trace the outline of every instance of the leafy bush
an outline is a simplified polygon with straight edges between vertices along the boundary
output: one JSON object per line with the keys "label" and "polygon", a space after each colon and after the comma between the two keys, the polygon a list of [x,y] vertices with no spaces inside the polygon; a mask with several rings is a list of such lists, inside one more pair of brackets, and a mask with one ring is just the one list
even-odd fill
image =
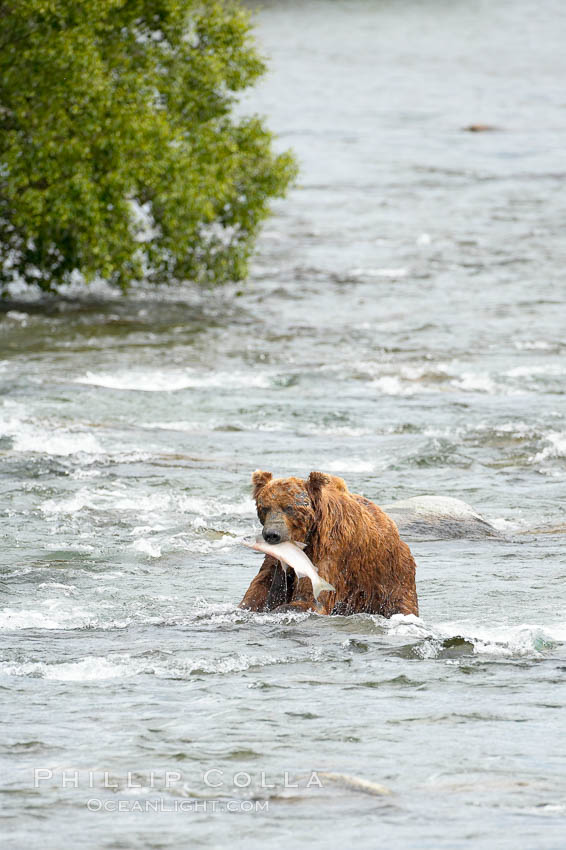
{"label": "leafy bush", "polygon": [[87,282],[98,275],[123,288],[140,277],[158,282],[185,279],[214,282],[242,278],[261,222],[268,212],[270,199],[283,194],[296,172],[291,153],[273,154],[271,136],[257,117],[236,119],[232,114],[237,92],[251,85],[265,70],[252,41],[248,14],[235,2],[200,0],[2,0],[0,44],[0,285],[16,274],[46,290],[55,290],[78,270]]}

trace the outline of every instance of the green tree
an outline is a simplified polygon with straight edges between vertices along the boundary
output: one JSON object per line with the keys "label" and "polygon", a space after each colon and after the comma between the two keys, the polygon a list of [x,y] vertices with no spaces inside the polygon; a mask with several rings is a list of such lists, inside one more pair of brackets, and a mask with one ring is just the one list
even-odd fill
{"label": "green tree", "polygon": [[28,282],[53,291],[77,269],[88,282],[98,275],[123,288],[141,276],[156,282],[184,279],[215,282],[242,279],[262,219],[268,214],[270,199],[283,194],[296,173],[291,153],[274,154],[271,135],[257,117],[236,118],[232,113],[237,93],[251,85],[265,69],[252,41],[248,13],[230,0],[0,0],[0,289],[15,271]]}

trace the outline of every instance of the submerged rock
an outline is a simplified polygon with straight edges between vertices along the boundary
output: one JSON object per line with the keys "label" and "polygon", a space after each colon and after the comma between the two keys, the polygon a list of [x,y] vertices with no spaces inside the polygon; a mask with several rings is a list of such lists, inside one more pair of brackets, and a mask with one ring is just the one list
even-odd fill
{"label": "submerged rock", "polygon": [[391,790],[387,787],[379,783],[374,782],[361,777],[352,776],[347,774],[331,772],[317,772],[317,776],[319,780],[332,782],[346,789],[356,792],[356,791],[376,796],[384,796],[391,795]]}
{"label": "submerged rock", "polygon": [[474,508],[463,501],[455,498],[423,495],[380,506],[395,521],[402,536],[423,540],[451,539],[466,538],[470,539],[495,538],[501,537],[500,532],[483,517]]}
{"label": "submerged rock", "polygon": [[481,132],[491,132],[497,130],[498,128],[494,126],[486,124],[476,123],[477,124],[472,124],[462,128],[463,130],[476,133]]}

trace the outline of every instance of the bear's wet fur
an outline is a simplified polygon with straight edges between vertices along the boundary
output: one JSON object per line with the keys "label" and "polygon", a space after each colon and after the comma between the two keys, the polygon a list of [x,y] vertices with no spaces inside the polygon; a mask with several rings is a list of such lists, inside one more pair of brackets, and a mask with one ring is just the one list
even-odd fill
{"label": "bear's wet fur", "polygon": [[259,573],[253,580],[240,604],[241,608],[259,612],[278,610],[314,610],[324,614],[370,613],[390,617],[395,614],[419,614],[415,580],[415,563],[409,548],[400,538],[395,522],[376,505],[364,497],[351,493],[342,478],[313,471],[306,480],[294,477],[275,480],[271,473],[258,470],[252,475],[253,495],[264,532],[279,538],[278,542],[289,540],[306,543],[305,552],[317,568],[321,577],[335,587],[335,591],[321,592],[317,604],[314,599],[309,578],[298,579],[290,568],[285,572],[275,558],[266,555]]}

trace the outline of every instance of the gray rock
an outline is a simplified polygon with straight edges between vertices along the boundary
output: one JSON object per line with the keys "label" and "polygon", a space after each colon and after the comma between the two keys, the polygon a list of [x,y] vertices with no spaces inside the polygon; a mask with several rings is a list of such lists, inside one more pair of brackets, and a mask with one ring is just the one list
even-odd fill
{"label": "gray rock", "polygon": [[432,540],[465,538],[469,539],[500,538],[501,533],[472,507],[463,501],[455,498],[439,496],[418,496],[386,505],[381,505],[382,509],[396,522],[401,536],[418,540]]}

